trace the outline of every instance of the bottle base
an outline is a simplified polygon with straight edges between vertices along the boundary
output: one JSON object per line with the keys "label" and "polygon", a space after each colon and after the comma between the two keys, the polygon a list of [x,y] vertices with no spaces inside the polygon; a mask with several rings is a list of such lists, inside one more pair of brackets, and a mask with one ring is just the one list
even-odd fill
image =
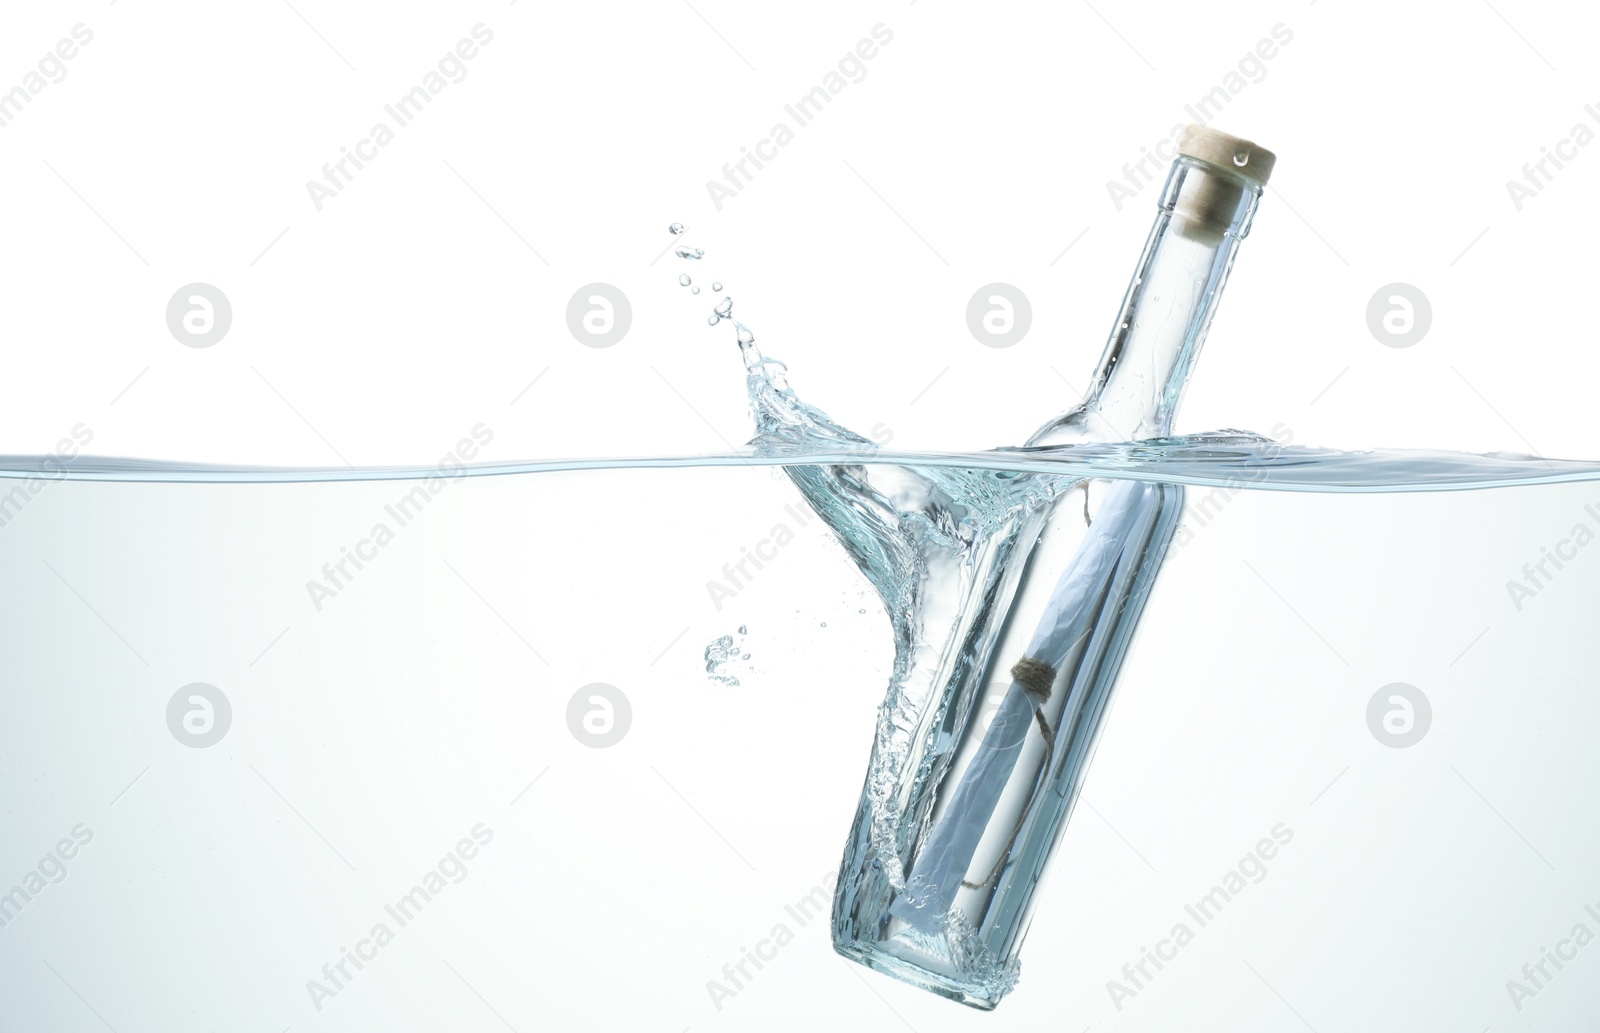
{"label": "bottle base", "polygon": [[954,985],[946,979],[872,944],[834,942],[835,951],[846,958],[903,982],[981,1011],[993,1011],[1001,998],[986,996],[979,987],[966,988]]}

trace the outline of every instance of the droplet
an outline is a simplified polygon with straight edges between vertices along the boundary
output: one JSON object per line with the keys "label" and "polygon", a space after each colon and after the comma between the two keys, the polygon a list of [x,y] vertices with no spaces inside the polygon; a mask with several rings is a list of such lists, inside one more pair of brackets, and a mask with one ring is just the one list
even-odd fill
{"label": "droplet", "polygon": [[708,318],[708,324],[714,326],[720,321],[720,317],[713,312]]}
{"label": "droplet", "polygon": [[1243,167],[1247,165],[1249,156],[1247,151],[1241,150],[1233,155],[1233,161],[1236,166]]}
{"label": "droplet", "polygon": [[692,294],[696,294],[700,293],[700,289],[697,285],[690,288]]}
{"label": "droplet", "polygon": [[741,656],[741,660],[748,660],[751,658],[751,654],[747,652]]}
{"label": "droplet", "polygon": [[732,297],[725,297],[716,305],[715,310],[718,315],[725,318],[731,315],[733,306]]}
{"label": "droplet", "polygon": [[747,634],[747,625],[741,625],[738,629],[738,634],[743,635]]}
{"label": "droplet", "polygon": [[863,614],[867,612],[864,608],[858,610],[858,613]]}
{"label": "droplet", "polygon": [[828,627],[826,622],[821,622],[820,627],[824,628]]}
{"label": "droplet", "polygon": [[711,290],[720,292],[723,288],[721,282],[714,281],[711,286]]}
{"label": "droplet", "polygon": [[698,260],[702,258],[704,254],[704,250],[687,246],[680,246],[675,249],[675,253],[678,257],[691,260]]}
{"label": "droplet", "polygon": [[679,281],[681,286],[689,286],[691,283],[691,277],[686,273],[680,274]]}
{"label": "droplet", "polygon": [[675,236],[683,234],[686,230],[686,226],[680,222],[674,222],[669,225],[669,232]]}

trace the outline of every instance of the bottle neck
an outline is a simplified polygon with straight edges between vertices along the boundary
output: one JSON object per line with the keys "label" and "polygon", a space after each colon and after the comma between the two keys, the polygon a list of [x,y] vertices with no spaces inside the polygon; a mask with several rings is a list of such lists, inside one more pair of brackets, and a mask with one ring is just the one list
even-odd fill
{"label": "bottle neck", "polygon": [[1181,155],[1174,163],[1159,201],[1159,211],[1085,402],[1036,433],[1028,445],[1056,445],[1088,440],[1139,440],[1167,436],[1190,370],[1203,342],[1241,239],[1247,234],[1261,191],[1260,186],[1221,167]]}

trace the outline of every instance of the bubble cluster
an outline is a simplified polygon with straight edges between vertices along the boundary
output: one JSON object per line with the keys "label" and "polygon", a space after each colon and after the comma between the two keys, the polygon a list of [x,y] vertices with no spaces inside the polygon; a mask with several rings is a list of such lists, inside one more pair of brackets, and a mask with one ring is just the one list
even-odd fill
{"label": "bubble cluster", "polygon": [[[725,320],[732,320],[733,300],[731,296],[724,295],[716,304],[707,317],[707,324],[714,327]],[[747,365],[754,360],[759,360],[759,356],[753,349],[755,338],[753,333],[742,324],[735,322],[739,346],[744,353]],[[678,245],[673,249],[676,256],[682,259],[696,261],[704,258],[705,250],[685,245]],[[694,284],[690,274],[680,273],[678,280],[680,286],[689,288],[691,294],[697,295],[702,292],[700,286]],[[675,237],[687,231],[683,223],[674,222],[669,225],[669,230]],[[720,293],[723,289],[722,281],[712,280],[711,291]]]}
{"label": "bubble cluster", "polygon": [[[751,657],[751,653],[742,649],[742,641],[747,633],[746,627],[741,625],[738,630],[739,642],[731,635],[723,635],[706,646],[704,656],[708,678],[713,682],[730,687],[736,687],[741,684],[739,679],[729,665],[735,661],[748,661]],[[746,668],[746,673],[754,673],[753,669]]]}

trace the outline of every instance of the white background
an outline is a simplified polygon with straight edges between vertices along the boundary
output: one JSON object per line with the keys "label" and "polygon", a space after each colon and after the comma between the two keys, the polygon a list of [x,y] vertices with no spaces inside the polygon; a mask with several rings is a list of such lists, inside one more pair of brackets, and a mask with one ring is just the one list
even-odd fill
{"label": "white background", "polygon": [[[694,276],[721,282],[808,400],[899,448],[986,447],[1020,440],[1077,399],[1154,213],[1154,185],[1118,210],[1106,188],[1281,25],[1293,35],[1213,123],[1276,150],[1280,161],[1185,401],[1180,429],[1284,427],[1297,443],[1599,456],[1589,260],[1600,149],[1588,145],[1519,210],[1507,183],[1591,117],[1589,14],[1561,4],[1087,4],[767,7],[700,1],[555,8],[533,2],[468,6],[29,4],[0,30],[1,89],[83,24],[95,34],[52,82],[0,130],[6,303],[0,453],[41,453],[81,422],[99,455],[295,465],[433,464],[481,421],[495,430],[485,460],[719,451],[749,434],[732,333],[678,285],[665,224],[708,252]],[[506,834],[530,858],[630,851],[645,873],[615,910],[611,867],[572,864],[551,913],[477,924],[461,914],[342,1014],[314,1013],[301,985],[335,951],[339,922],[280,965],[247,1012],[130,989],[115,957],[48,956],[0,929],[9,994],[27,992],[41,1028],[388,1028],[426,1001],[434,1022],[648,1028],[1566,1028],[1592,1014],[1599,947],[1518,1012],[1505,982],[1600,900],[1583,803],[1595,787],[1581,569],[1518,613],[1503,582],[1583,516],[1579,489],[1530,492],[1519,501],[1238,501],[1171,569],[1143,631],[1088,797],[1025,951],[1023,987],[988,1019],[832,958],[819,925],[772,972],[716,1011],[703,987],[836,862],[883,682],[882,619],[814,524],[811,561],[769,578],[743,602],[768,621],[706,603],[702,582],[783,516],[782,485],[765,477],[724,518],[688,508],[689,482],[535,489],[544,533],[592,559],[519,617],[550,667],[477,659],[489,680],[536,694],[512,726],[527,735],[415,761],[446,771],[478,749],[505,758],[500,806],[549,763],[548,810]],[[1307,858],[1227,914],[1234,923],[1119,1013],[1104,990],[1123,963],[1277,821],[1298,829]],[[733,706],[757,730],[726,724],[723,739],[638,717],[633,743],[589,752],[563,718],[571,693],[590,680],[675,711]],[[305,189],[480,22],[494,31],[453,83],[318,212]],[[0,877],[17,878],[63,828],[103,807],[142,764],[107,771],[111,791],[62,800],[44,758],[8,768],[7,802],[26,812]],[[706,189],[880,23],[894,33],[849,85],[719,212]],[[282,894],[316,911],[395,897],[409,873],[479,818],[372,831],[365,860],[397,875]],[[352,538],[344,524],[308,543],[241,633],[239,675],[266,692],[315,673],[243,671],[254,648],[309,617],[300,580]],[[1368,697],[1390,681],[1422,684],[1435,701],[1436,735],[1411,751],[1380,747],[1365,730]],[[1030,333],[1016,347],[985,348],[966,329],[967,300],[980,285],[1006,281],[1028,295]],[[167,301],[182,284],[214,283],[232,301],[233,324],[220,344],[185,348],[168,332]],[[724,693],[694,669],[700,646],[744,620],[765,636],[774,662]],[[1433,322],[1419,344],[1387,348],[1367,330],[1367,303],[1381,285],[1408,282],[1431,301]],[[566,328],[573,291],[599,280],[628,295],[634,322],[619,344],[581,346]],[[305,760],[319,740],[302,726],[266,735],[241,709],[235,768]],[[189,680],[228,680],[176,661],[147,676],[149,728],[131,732],[195,765],[158,722],[170,691]],[[382,782],[313,817],[316,779],[284,793],[336,842],[353,815],[387,805]],[[15,602],[15,646],[85,619]],[[81,938],[109,935],[107,912],[29,913]],[[438,959],[473,951],[488,965],[466,996]],[[118,592],[105,534],[70,546]],[[475,535],[517,537],[505,513],[467,519]],[[480,898],[483,914],[534,907],[539,893]],[[342,656],[382,649],[369,625],[347,630]],[[126,604],[147,619],[181,605],[181,592]],[[19,660],[7,692],[42,691]],[[719,774],[725,737],[753,736]],[[617,527],[592,515],[611,505],[629,516]]]}

